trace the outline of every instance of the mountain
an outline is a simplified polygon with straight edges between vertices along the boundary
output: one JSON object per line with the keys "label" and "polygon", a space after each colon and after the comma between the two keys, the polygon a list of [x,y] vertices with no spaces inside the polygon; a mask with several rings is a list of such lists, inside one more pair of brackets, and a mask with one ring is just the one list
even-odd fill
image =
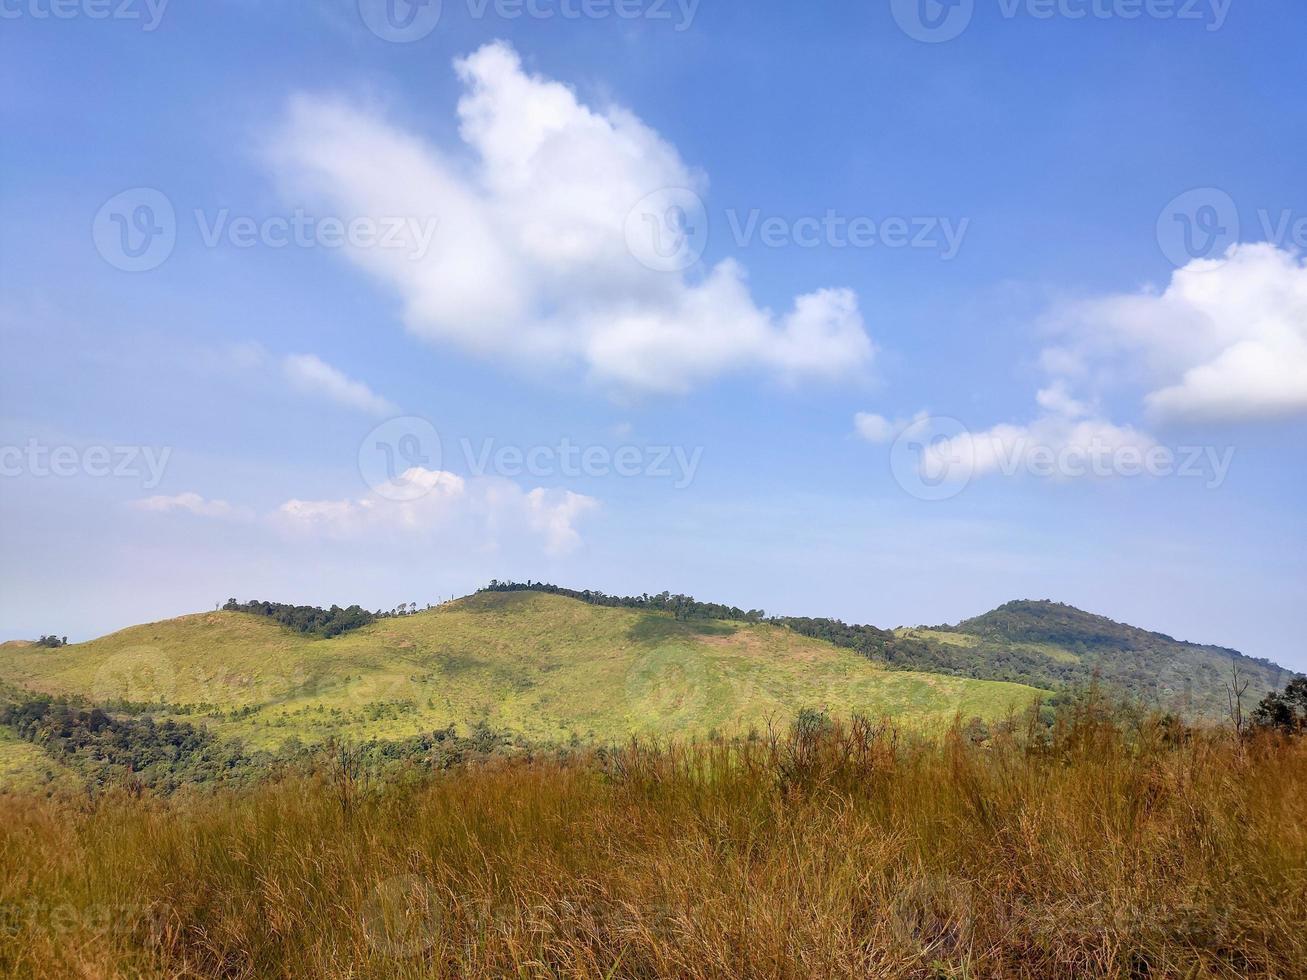
{"label": "mountain", "polygon": [[[1229,715],[1228,687],[1236,668],[1241,682],[1248,681],[1244,708],[1259,702],[1269,691],[1281,689],[1295,674],[1267,660],[1251,658],[1231,649],[1176,640],[1170,636],[1121,623],[1057,602],[1020,600],[951,626],[898,631],[903,640],[922,642],[948,658],[947,672],[1017,681],[1041,687],[1083,687],[1096,681],[1104,690],[1148,707],[1199,718],[1222,719]],[[921,656],[915,662],[923,667],[931,661]]]}
{"label": "mountain", "polygon": [[60,648],[14,647],[0,653],[0,683],[57,696],[76,696],[114,711],[203,725],[224,739],[239,739],[252,748],[276,749],[289,739],[400,739],[454,725],[462,733],[481,723],[535,740],[621,742],[634,734],[662,736],[744,732],[751,726],[783,725],[803,707],[894,716],[914,725],[940,726],[956,716],[994,718],[1027,705],[1042,693],[1028,686],[887,669],[855,653],[775,625],[703,619],[680,620],[673,613],[601,606],[557,595],[521,591],[478,594],[423,613],[379,619],[328,640],[294,630],[263,616],[221,610],[135,627],[93,641]]}

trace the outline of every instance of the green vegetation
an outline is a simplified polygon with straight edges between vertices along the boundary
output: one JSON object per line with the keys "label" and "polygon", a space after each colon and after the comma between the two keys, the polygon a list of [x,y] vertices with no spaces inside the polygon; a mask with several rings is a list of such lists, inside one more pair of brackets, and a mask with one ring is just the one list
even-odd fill
{"label": "green vegetation", "polygon": [[951,676],[1019,683],[1050,690],[1080,692],[1095,684],[1116,699],[1194,719],[1220,721],[1230,718],[1228,688],[1247,681],[1250,704],[1275,689],[1290,672],[1269,661],[1247,657],[1232,650],[1183,642],[1056,603],[1023,601],[1006,604],[995,611],[954,626],[902,629],[892,633],[868,626],[850,626],[837,620],[784,618],[768,620],[807,635],[849,648],[892,669],[924,671]]}
{"label": "green vegetation", "polygon": [[329,638],[366,625],[380,616],[355,605],[345,608],[334,605],[329,609],[309,606],[299,606],[254,600],[240,604],[233,597],[222,608],[231,612],[240,612],[267,617],[297,632]]}
{"label": "green vegetation", "polygon": [[286,745],[404,740],[450,728],[467,737],[480,725],[536,745],[581,743],[620,744],[633,735],[676,737],[741,734],[787,723],[803,706],[892,717],[917,728],[942,730],[958,715],[996,720],[1046,694],[1029,687],[886,669],[850,652],[769,624],[676,619],[671,613],[592,605],[538,592],[486,593],[419,614],[383,618],[328,639],[291,630],[264,616],[221,610],[133,628],[87,643],[56,650],[10,647],[0,659],[0,682],[122,719],[187,724],[253,753],[282,754]]}
{"label": "green vegetation", "polygon": [[493,580],[488,587],[478,591],[484,593],[536,592],[563,596],[594,605],[612,608],[627,608],[647,611],[671,613],[679,621],[698,619],[750,622],[759,622],[765,618],[765,612],[759,609],[743,610],[738,607],[699,601],[687,595],[664,592],[652,595],[646,593],[639,596],[612,596],[596,590],[575,590],[541,582],[516,583]]}
{"label": "green vegetation", "polygon": [[[45,750],[50,765],[96,787],[127,781],[167,792],[190,783],[224,783],[329,742],[408,745],[437,731],[468,740],[489,733],[505,747],[621,744],[632,735],[662,737],[740,736],[788,724],[802,707],[891,718],[920,731],[942,731],[958,717],[991,724],[1041,698],[1050,707],[1093,685],[1116,700],[1197,720],[1229,718],[1235,689],[1242,719],[1284,682],[1280,668],[1221,649],[1184,643],[1052,603],[1014,603],[954,627],[887,631],[825,619],[775,618],[667,593],[630,597],[494,582],[488,591],[418,614],[406,604],[389,614],[254,602],[126,630],[85,644],[53,647],[9,642],[0,655],[0,684],[14,689],[0,700],[0,726]],[[1257,718],[1293,719],[1292,701],[1266,702]],[[40,723],[2,707],[44,697]],[[30,783],[32,758],[26,755],[21,767]]]}
{"label": "green vegetation", "polygon": [[1288,684],[1283,692],[1273,692],[1267,695],[1258,706],[1253,716],[1253,723],[1259,727],[1276,730],[1287,735],[1297,735],[1307,733],[1307,678],[1296,678]]}
{"label": "green vegetation", "polygon": [[406,779],[375,779],[367,759],[324,753],[321,767],[243,788],[162,798],[113,793],[91,801],[0,796],[0,974],[41,980],[72,977],[377,980],[459,977],[676,978],[1154,978],[1269,980],[1302,976],[1307,950],[1307,740],[1182,728],[1170,720],[1115,721],[1092,702],[1068,710],[1047,730],[1033,714],[978,740],[959,727],[932,739],[858,718],[845,725],[816,714],[775,738],[504,759]]}
{"label": "green vegetation", "polygon": [[102,786],[112,784],[131,785],[168,793],[185,783],[221,784],[231,778],[250,776],[255,769],[236,743],[223,744],[206,730],[184,723],[115,717],[98,708],[88,710],[46,699],[36,699],[0,706],[0,726],[7,726],[20,738],[44,749],[53,761],[73,771],[89,785]]}
{"label": "green vegetation", "polygon": [[451,728],[400,740],[348,745],[332,740],[321,746],[307,746],[290,741],[278,753],[246,753],[239,742],[222,742],[207,730],[181,722],[125,717],[45,698],[32,698],[0,705],[0,774],[11,777],[1,784],[17,790],[79,788],[93,796],[117,789],[168,796],[185,787],[218,790],[278,779],[287,772],[313,770],[327,759],[347,759],[374,775],[431,773],[498,755],[527,755],[570,750],[534,745],[479,724],[464,738]]}
{"label": "green vegetation", "polygon": [[1083,687],[1092,682],[1146,706],[1195,718],[1222,720],[1230,718],[1229,690],[1233,685],[1248,683],[1247,694],[1251,704],[1280,687],[1292,673],[1269,661],[1247,657],[1234,650],[1179,641],[1169,636],[1126,625],[1058,603],[1043,601],[1016,601],[951,628],[958,633],[977,638],[976,655],[985,656],[992,651],[1007,650],[1033,652],[1043,648],[1061,651],[1062,659],[1045,667],[1041,681],[1056,680],[1061,687]]}
{"label": "green vegetation", "polygon": [[1249,685],[1248,695],[1253,703],[1278,687],[1289,672],[1268,661],[1246,657],[1232,650],[1183,642],[1053,602],[1015,601],[957,626],[888,630],[826,618],[800,617],[766,617],[765,612],[699,601],[690,596],[663,594],[620,597],[589,590],[579,591],[542,583],[492,582],[487,592],[540,592],[563,595],[591,604],[609,607],[670,611],[678,620],[729,620],[766,623],[854,651],[888,669],[1026,685],[1044,690],[1085,690],[1093,683],[1120,700],[1211,721],[1229,718],[1228,692],[1234,668]]}
{"label": "green vegetation", "polygon": [[74,775],[47,756],[40,748],[20,740],[13,730],[0,724],[0,794],[11,792],[28,793],[71,789],[77,784]]}

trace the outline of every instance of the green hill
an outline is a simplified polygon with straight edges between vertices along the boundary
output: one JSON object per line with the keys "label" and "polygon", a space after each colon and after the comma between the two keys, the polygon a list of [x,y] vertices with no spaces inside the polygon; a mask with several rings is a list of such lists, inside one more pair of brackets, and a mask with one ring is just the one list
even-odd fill
{"label": "green hill", "polygon": [[920,642],[949,658],[948,672],[1001,678],[1047,687],[1083,687],[1096,680],[1106,690],[1145,706],[1201,718],[1222,719],[1228,716],[1227,686],[1232,682],[1232,667],[1248,685],[1244,708],[1259,702],[1269,691],[1281,689],[1294,673],[1267,660],[1255,659],[1226,648],[1180,641],[1166,635],[1130,626],[1058,602],[1021,600],[952,626],[898,631],[902,639]]}
{"label": "green hill", "polygon": [[[937,729],[957,717],[997,719],[1051,692],[1096,683],[1108,693],[1193,718],[1224,719],[1232,663],[1248,683],[1245,710],[1288,681],[1289,671],[1226,649],[1187,643],[1051,602],[1014,602],[954,626],[889,631],[824,619],[782,618],[665,595],[625,598],[508,584],[426,612],[380,618],[354,611],[251,604],[255,612],[224,610],[134,627],[90,642],[54,648],[19,642],[0,644],[0,709],[35,694],[57,699],[51,715],[11,717],[0,729],[0,785],[51,783],[49,756],[13,736],[20,728],[55,756],[76,754],[85,775],[152,767],[177,784],[251,763],[259,755],[335,740],[395,744],[446,731],[474,741],[487,730],[531,743],[620,742],[630,737],[731,735],[785,725],[803,708],[891,717],[910,727]],[[348,619],[340,635],[323,636]],[[320,618],[330,629],[310,633]]]}
{"label": "green hill", "polygon": [[480,723],[533,740],[616,742],[637,735],[679,736],[733,733],[785,723],[804,707],[892,716],[911,725],[935,728],[957,716],[993,718],[1027,705],[1041,693],[1031,687],[886,669],[855,653],[774,625],[706,620],[679,621],[670,613],[602,607],[553,594],[485,592],[425,613],[382,619],[328,640],[293,631],[267,618],[238,612],[205,613],[132,628],[86,643],[59,648],[9,647],[0,656],[0,681],[27,691],[78,697],[116,712],[189,722],[255,749],[276,749],[293,737],[309,744],[335,736],[351,740],[403,738],[452,726],[464,734]]}

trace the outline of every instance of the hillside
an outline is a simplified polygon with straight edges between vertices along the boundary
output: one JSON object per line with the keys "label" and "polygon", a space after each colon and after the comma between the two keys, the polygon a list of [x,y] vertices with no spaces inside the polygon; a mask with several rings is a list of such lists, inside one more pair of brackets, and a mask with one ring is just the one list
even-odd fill
{"label": "hillside", "polygon": [[1042,686],[1085,686],[1096,678],[1103,688],[1149,707],[1213,719],[1225,718],[1228,713],[1227,687],[1234,664],[1249,685],[1244,706],[1258,703],[1269,691],[1281,689],[1293,673],[1269,661],[1251,658],[1226,648],[1180,641],[1166,635],[1131,626],[1060,603],[1024,600],[1011,602],[953,626],[899,631],[902,636],[948,650],[955,670],[980,676],[997,676]]}
{"label": "hillside", "polygon": [[133,627],[90,642],[53,649],[16,641],[0,645],[0,709],[34,693],[73,703],[38,717],[12,715],[0,728],[0,785],[50,781],[48,758],[14,732],[61,751],[78,753],[83,776],[157,770],[168,785],[261,766],[260,758],[333,739],[412,746],[414,738],[459,737],[455,744],[622,742],[633,735],[686,737],[783,726],[803,708],[891,717],[911,727],[936,730],[956,717],[995,719],[1054,691],[1096,684],[1109,695],[1192,718],[1224,719],[1232,662],[1249,685],[1244,701],[1246,711],[1288,680],[1289,671],[1223,648],[1187,643],[1052,602],[1014,602],[954,626],[888,631],[826,619],[778,618],[675,596],[617,597],[508,583],[424,613],[356,619],[331,639],[310,631],[314,609],[254,604],[262,613],[226,610]]}
{"label": "hillside", "polygon": [[679,621],[668,613],[601,607],[550,594],[479,594],[428,612],[381,620],[328,640],[293,631],[269,619],[238,612],[204,613],[132,628],[86,643],[55,649],[9,647],[0,658],[0,683],[58,696],[75,695],[114,711],[193,723],[254,749],[277,749],[290,739],[400,739],[453,726],[465,734],[481,723],[534,740],[621,742],[633,734],[661,736],[740,732],[786,722],[803,707],[893,716],[909,724],[936,728],[959,714],[992,718],[1025,706],[1040,693],[1031,687],[885,669],[852,652],[773,625],[714,621]]}
{"label": "hillside", "polygon": [[854,652],[889,669],[1026,685],[1046,690],[1084,690],[1095,683],[1104,694],[1135,705],[1172,712],[1193,720],[1221,721],[1228,718],[1227,684],[1231,679],[1231,663],[1239,665],[1240,683],[1248,682],[1245,704],[1256,704],[1270,691],[1280,689],[1294,674],[1269,661],[1250,658],[1230,649],[1179,642],[1170,637],[1122,624],[1060,603],[1017,601],[955,626],[884,629],[819,617],[777,616],[668,593],[618,596],[591,590],[577,591],[543,583],[492,582],[488,592],[544,591],[607,607],[668,610],[687,620],[742,620],[768,623]]}
{"label": "hillside", "polygon": [[57,763],[37,746],[21,740],[6,726],[0,725],[0,792],[36,790],[51,784],[70,785],[72,781],[71,776]]}

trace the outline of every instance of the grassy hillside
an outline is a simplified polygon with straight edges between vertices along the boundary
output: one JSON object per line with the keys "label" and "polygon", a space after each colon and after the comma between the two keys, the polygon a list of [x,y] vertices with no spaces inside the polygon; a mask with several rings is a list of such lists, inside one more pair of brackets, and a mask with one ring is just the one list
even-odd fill
{"label": "grassy hillside", "polygon": [[454,725],[464,733],[480,722],[534,739],[621,741],[634,734],[663,736],[739,732],[774,721],[783,725],[802,707],[893,716],[911,725],[937,728],[957,715],[992,718],[1025,706],[1040,693],[1030,687],[884,669],[850,651],[770,625],[703,621],[679,622],[667,613],[599,607],[557,596],[522,592],[476,595],[430,612],[379,621],[329,640],[294,632],[266,619],[243,613],[213,612],[132,628],[91,642],[58,649],[9,648],[0,657],[0,682],[50,694],[82,696],[87,702],[205,725],[221,736],[242,738],[251,748],[277,748],[293,737],[311,743],[335,735],[350,739],[397,739]]}
{"label": "grassy hillside", "polygon": [[71,776],[38,747],[19,739],[4,726],[0,726],[0,793],[8,791],[38,792],[48,787],[66,786],[71,784]]}

